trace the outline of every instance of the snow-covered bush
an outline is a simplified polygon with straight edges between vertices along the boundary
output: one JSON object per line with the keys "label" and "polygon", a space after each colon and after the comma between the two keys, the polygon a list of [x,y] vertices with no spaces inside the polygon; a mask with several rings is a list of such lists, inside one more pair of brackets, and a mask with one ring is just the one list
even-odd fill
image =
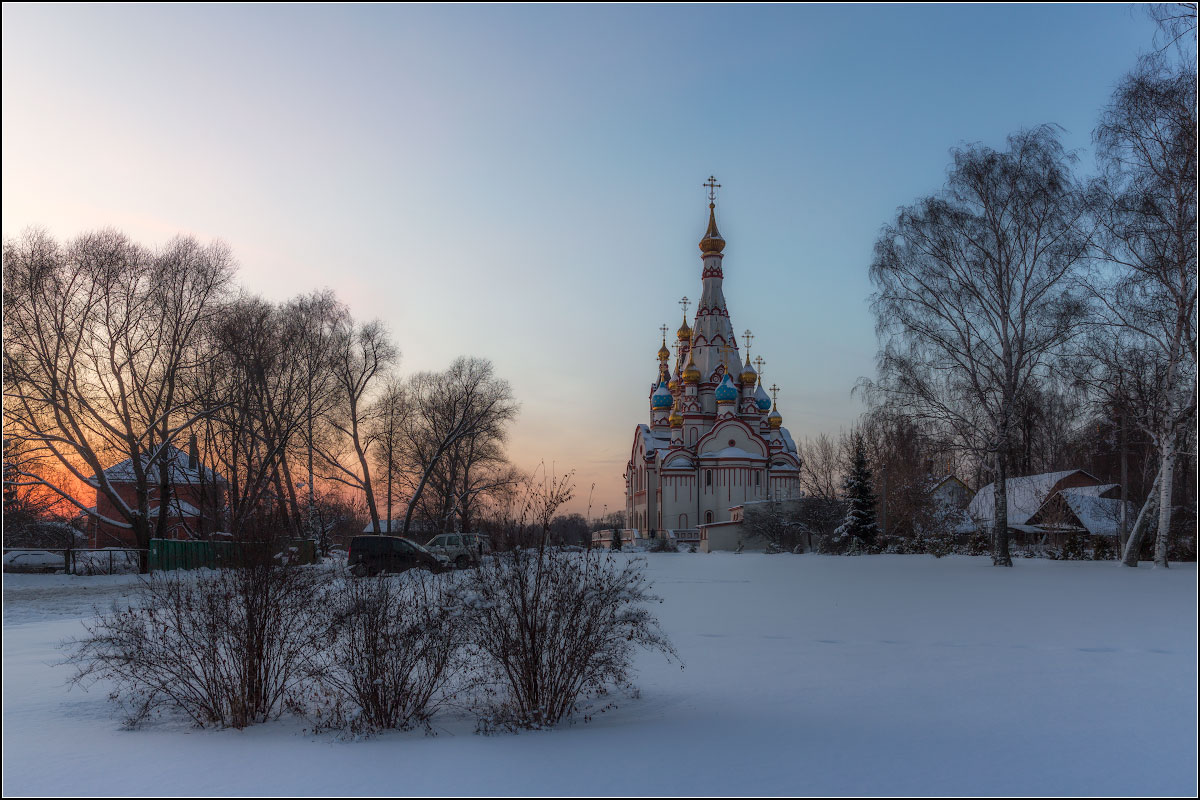
{"label": "snow-covered bush", "polygon": [[67,643],[70,661],[78,667],[74,680],[85,685],[102,678],[115,684],[111,697],[128,710],[127,722],[134,725],[159,708],[179,710],[197,724],[241,727],[277,716],[288,693],[312,676],[322,645],[320,629],[313,618],[313,598],[317,592],[318,574],[312,570],[262,562],[233,569],[156,573],[145,579],[138,594],[127,608],[115,607],[84,624],[87,635]]}
{"label": "snow-covered bush", "polygon": [[462,671],[462,649],[465,638],[461,607],[451,586],[454,577],[411,570],[400,575],[358,579],[345,575],[328,586],[321,599],[322,623],[327,633],[328,651],[320,679],[326,697],[333,697],[335,713],[322,722],[332,727],[345,727],[357,734],[389,729],[408,729],[428,722],[430,715],[454,694],[451,688]]}
{"label": "snow-covered bush", "polygon": [[989,555],[991,544],[988,536],[984,531],[977,529],[971,535],[967,544],[967,554],[972,556]]}
{"label": "snow-covered bush", "polygon": [[822,535],[817,538],[816,547],[817,552],[821,554],[834,555],[839,555],[846,552],[848,545],[848,537],[844,537],[836,532],[832,534]]}
{"label": "snow-covered bush", "polygon": [[1103,536],[1094,536],[1092,539],[1092,559],[1097,561],[1110,560],[1115,560],[1117,556],[1116,549],[1113,537]]}
{"label": "snow-covered bush", "polygon": [[678,548],[675,541],[665,536],[652,538],[648,547],[648,552],[678,552]]}
{"label": "snow-covered bush", "polygon": [[480,730],[551,726],[572,716],[586,698],[602,694],[615,685],[628,684],[633,654],[637,648],[649,648],[676,657],[674,649],[645,604],[658,601],[643,575],[643,559],[618,559],[604,549],[579,554],[555,552],[545,549],[517,549],[488,560],[464,579],[462,598],[479,688]]}
{"label": "snow-covered bush", "polygon": [[927,553],[931,554],[936,558],[941,558],[953,552],[954,550],[954,538],[953,534],[945,531],[936,531],[925,538],[925,549]]}
{"label": "snow-covered bush", "polygon": [[1078,532],[1073,532],[1068,535],[1063,545],[1062,556],[1063,560],[1082,560],[1086,559],[1084,538]]}

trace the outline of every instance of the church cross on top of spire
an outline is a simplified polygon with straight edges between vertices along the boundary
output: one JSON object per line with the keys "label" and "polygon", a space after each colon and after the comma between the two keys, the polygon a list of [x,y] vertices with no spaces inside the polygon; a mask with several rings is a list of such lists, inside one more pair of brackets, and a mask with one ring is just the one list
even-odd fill
{"label": "church cross on top of spire", "polygon": [[715,177],[710,175],[709,180],[702,185],[706,186],[709,190],[710,208],[715,206],[716,189],[721,187],[721,184],[717,183]]}

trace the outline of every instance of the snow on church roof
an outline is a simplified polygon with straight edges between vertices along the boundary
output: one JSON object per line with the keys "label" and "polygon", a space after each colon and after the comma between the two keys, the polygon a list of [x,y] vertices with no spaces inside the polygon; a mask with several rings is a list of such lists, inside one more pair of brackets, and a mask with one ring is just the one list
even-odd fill
{"label": "snow on church roof", "polygon": [[647,424],[639,423],[638,428],[644,442],[647,457],[652,457],[655,451],[660,449],[665,450],[670,449],[670,440],[657,437]]}
{"label": "snow on church roof", "polygon": [[[731,458],[742,459],[763,460],[764,456],[751,453],[743,449],[736,447],[727,447],[714,454],[718,458]],[[709,456],[714,455],[709,453],[705,453],[704,456]]]}

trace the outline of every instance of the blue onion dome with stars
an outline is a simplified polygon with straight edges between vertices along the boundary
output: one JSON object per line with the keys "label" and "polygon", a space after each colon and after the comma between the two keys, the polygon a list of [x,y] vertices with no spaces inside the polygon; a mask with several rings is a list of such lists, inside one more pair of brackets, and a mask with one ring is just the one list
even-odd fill
{"label": "blue onion dome with stars", "polygon": [[718,403],[731,403],[736,402],[738,396],[738,392],[729,375],[726,374],[721,383],[714,392],[714,396]]}
{"label": "blue onion dome with stars", "polygon": [[674,399],[665,381],[660,381],[658,385],[651,397],[651,406],[652,410],[658,411],[671,410]]}

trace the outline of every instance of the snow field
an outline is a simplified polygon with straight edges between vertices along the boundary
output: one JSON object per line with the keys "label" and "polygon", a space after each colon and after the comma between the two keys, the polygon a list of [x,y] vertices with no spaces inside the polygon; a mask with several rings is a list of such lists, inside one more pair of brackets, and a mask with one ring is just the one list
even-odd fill
{"label": "snow field", "polygon": [[446,714],[437,720],[438,736],[397,732],[358,742],[303,734],[303,724],[290,718],[240,731],[195,729],[164,719],[135,731],[123,731],[103,688],[66,689],[69,668],[48,666],[63,657],[55,644],[78,633],[92,606],[128,596],[134,578],[4,575],[4,794],[502,794],[792,794],[815,795],[874,794],[1194,794],[1196,790],[1196,567],[1122,569],[1111,562],[1065,562],[1017,559],[1014,569],[994,569],[985,557],[663,554],[646,554],[648,576],[664,602],[653,609],[687,665],[685,670],[652,652],[638,658],[639,699],[624,698],[589,723],[518,735],[477,736],[469,714]]}

